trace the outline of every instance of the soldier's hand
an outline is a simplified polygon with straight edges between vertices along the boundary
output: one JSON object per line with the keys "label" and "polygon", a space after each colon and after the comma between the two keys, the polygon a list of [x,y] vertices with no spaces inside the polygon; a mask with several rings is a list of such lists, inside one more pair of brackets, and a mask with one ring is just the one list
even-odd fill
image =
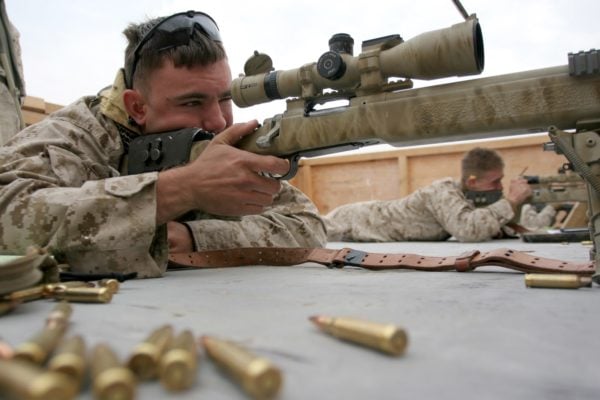
{"label": "soldier's hand", "polygon": [[160,172],[157,187],[157,223],[167,222],[190,210],[200,210],[216,215],[237,216],[261,213],[268,206],[272,204],[274,196],[279,192],[281,183],[277,180],[260,174],[283,175],[289,171],[288,161],[272,156],[262,156],[238,149],[233,147],[240,139],[254,131],[258,125],[257,120],[245,123],[235,124],[216,136],[208,145],[198,158],[185,166]]}
{"label": "soldier's hand", "polygon": [[187,227],[183,224],[175,221],[167,222],[167,232],[169,253],[183,253],[192,252],[194,247],[193,243],[193,239],[191,234]]}
{"label": "soldier's hand", "polygon": [[526,179],[520,177],[511,180],[508,193],[506,197],[513,207],[514,209],[526,201],[532,194],[532,190],[528,183]]}

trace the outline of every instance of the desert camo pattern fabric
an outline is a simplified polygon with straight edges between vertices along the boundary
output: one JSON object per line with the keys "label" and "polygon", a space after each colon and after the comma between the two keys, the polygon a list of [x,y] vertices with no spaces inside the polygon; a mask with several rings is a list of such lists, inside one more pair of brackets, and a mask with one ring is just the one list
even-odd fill
{"label": "desert camo pattern fabric", "polygon": [[539,229],[547,228],[552,226],[556,215],[556,209],[550,205],[546,205],[539,213],[534,206],[530,204],[524,204],[521,209],[520,220],[520,224],[526,228],[532,231],[541,230]]}
{"label": "desert camo pattern fabric", "polygon": [[[20,107],[20,101],[9,89],[6,78],[7,72],[0,62],[0,145],[3,145],[11,139],[21,128],[21,115],[17,112],[17,107]],[[25,85],[22,61],[20,41],[20,33],[10,21],[7,19],[2,21],[2,26],[6,29],[5,33],[10,41],[11,51],[4,51],[8,61],[11,59],[16,68],[11,68],[13,74],[18,74],[18,81],[16,83],[18,87],[20,97],[25,96]],[[4,8],[4,4],[1,4],[2,8]]]}
{"label": "desert camo pattern fabric", "polygon": [[[137,272],[139,278],[159,277],[165,272],[167,264],[166,226],[155,226],[157,172],[126,176],[120,174],[124,152],[123,142],[119,133],[119,125],[127,126],[126,115],[119,94],[123,89],[123,74],[119,73],[112,87],[99,96],[85,97],[20,132],[8,146],[0,147],[0,254],[24,254],[28,245],[44,247],[61,256],[74,272],[89,273],[123,272]],[[286,186],[266,218],[250,218],[242,222],[226,221],[228,234],[217,234],[214,230],[225,229],[219,222],[207,220],[205,226],[197,225],[195,240],[199,248],[217,248],[229,244],[228,239],[232,237],[243,238],[263,246],[275,243],[280,246],[312,245],[323,244],[325,239],[324,225],[311,202],[302,194]]]}
{"label": "desert camo pattern fabric", "polygon": [[463,195],[460,182],[450,178],[445,178],[435,181],[430,185],[422,188],[401,199],[385,201],[366,201],[339,206],[326,215],[324,219],[330,241],[379,242],[402,241],[436,241],[445,240],[452,236],[462,242],[477,242],[489,240],[500,233],[502,227],[514,217],[514,213],[509,202],[504,198],[488,206],[477,208]]}
{"label": "desert camo pattern fabric", "polygon": [[275,198],[272,206],[268,208],[261,214],[232,219],[218,218],[210,215],[198,213],[195,220],[186,222],[194,237],[195,246],[198,251],[202,250],[225,249],[241,247],[321,247],[326,245],[327,239],[324,224],[314,204],[299,190],[287,182],[282,182],[282,188]]}
{"label": "desert camo pattern fabric", "polygon": [[15,136],[10,146],[0,147],[0,251],[4,254],[23,254],[29,245],[36,245],[61,253],[74,272],[91,273],[120,272],[137,272],[142,278],[159,276],[164,272],[166,259],[166,228],[156,232],[155,219],[155,186],[158,173],[150,173],[131,176],[120,176],[119,169],[123,148],[116,124],[99,113],[99,103],[95,97],[86,97],[58,111],[37,124],[30,126]]}

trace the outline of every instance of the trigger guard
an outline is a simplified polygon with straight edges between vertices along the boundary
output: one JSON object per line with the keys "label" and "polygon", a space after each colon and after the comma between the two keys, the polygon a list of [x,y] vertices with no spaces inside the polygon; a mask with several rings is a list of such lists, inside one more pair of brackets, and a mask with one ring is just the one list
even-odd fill
{"label": "trigger guard", "polygon": [[301,157],[300,154],[294,154],[286,158],[290,164],[290,168],[286,174],[276,178],[279,180],[287,180],[291,179],[297,174],[299,167],[299,161]]}

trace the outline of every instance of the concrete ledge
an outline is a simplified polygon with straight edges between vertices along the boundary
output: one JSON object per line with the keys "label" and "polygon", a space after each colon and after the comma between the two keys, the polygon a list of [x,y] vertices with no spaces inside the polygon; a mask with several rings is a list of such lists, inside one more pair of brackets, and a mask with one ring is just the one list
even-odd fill
{"label": "concrete ledge", "polygon": [[[598,308],[600,304],[600,286],[570,290],[525,288],[524,274],[491,266],[469,273],[445,272],[423,272],[396,270],[374,272],[357,268],[328,269],[320,265],[308,263],[293,267],[257,267],[172,271],[162,279],[125,281],[109,305],[75,304],[68,334],[82,334],[89,346],[102,341],[110,344],[124,360],[135,345],[161,324],[172,324],[177,330],[190,329],[198,337],[207,333],[235,340],[275,363],[284,371],[284,384],[280,399],[499,399],[597,399],[600,392],[597,357],[600,350]],[[340,341],[318,331],[307,318],[316,314],[356,317],[401,325],[408,331],[410,342],[406,355],[396,358]],[[373,252],[408,252],[435,256],[452,255],[475,249],[514,248],[544,257],[583,262],[589,260],[589,248],[578,243],[530,244],[515,239],[482,243],[432,242],[388,243],[329,243],[330,248],[350,247]],[[0,319],[0,336],[15,346],[40,329],[54,304],[51,300],[26,303]],[[176,395],[182,399],[247,399],[245,395],[201,353],[198,379],[192,390]],[[140,384],[138,398],[161,399],[169,394],[157,382]],[[89,386],[80,398],[92,399]]]}

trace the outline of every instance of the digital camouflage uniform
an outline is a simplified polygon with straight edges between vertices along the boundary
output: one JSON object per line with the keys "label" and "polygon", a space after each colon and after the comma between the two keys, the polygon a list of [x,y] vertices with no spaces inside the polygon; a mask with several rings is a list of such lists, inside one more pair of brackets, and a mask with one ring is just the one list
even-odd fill
{"label": "digital camouflage uniform", "polygon": [[449,178],[434,181],[431,185],[420,189],[401,199],[386,201],[369,201],[343,205],[333,210],[324,217],[330,241],[380,242],[421,240],[426,241],[434,241],[445,240],[452,236],[462,242],[475,242],[488,240],[500,233],[502,227],[515,216],[510,204],[505,198],[485,207],[475,208],[471,201],[467,200],[462,191],[460,182]]}
{"label": "digital camouflage uniform", "polygon": [[[155,226],[157,172],[121,177],[126,139],[138,133],[126,130],[127,118],[122,101],[123,79],[120,71],[114,85],[96,97],[85,97],[20,132],[8,146],[0,148],[0,254],[22,254],[29,245],[47,246],[55,253],[60,253],[75,272],[138,272],[138,277],[158,277],[165,271],[167,262],[166,225]],[[326,240],[324,227],[316,208],[302,193],[285,182],[273,206],[261,215],[228,220],[204,215],[202,220],[189,223],[198,250],[245,246],[322,246]]]}
{"label": "digital camouflage uniform", "polygon": [[20,39],[20,35],[18,31],[10,21],[6,13],[4,1],[0,0],[0,51],[4,56],[0,60],[0,146],[3,145],[24,127],[22,119],[21,106],[21,98],[25,96],[25,86],[21,54]]}
{"label": "digital camouflage uniform", "polygon": [[550,205],[547,205],[538,213],[536,209],[533,205],[529,204],[524,204],[521,209],[520,219],[519,223],[526,228],[533,231],[541,229],[550,227],[553,225],[556,214],[555,208]]}

